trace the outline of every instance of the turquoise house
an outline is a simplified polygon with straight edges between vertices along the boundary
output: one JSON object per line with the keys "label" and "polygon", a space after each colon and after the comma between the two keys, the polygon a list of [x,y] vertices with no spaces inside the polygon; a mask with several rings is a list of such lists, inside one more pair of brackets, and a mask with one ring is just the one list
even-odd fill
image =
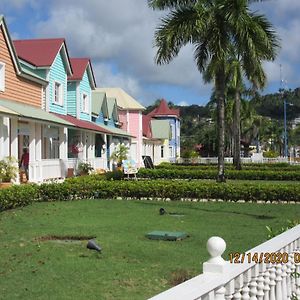
{"label": "turquoise house", "polygon": [[14,43],[21,66],[27,70],[43,78],[48,81],[48,85],[43,89],[43,93],[41,107],[47,111],[63,115],[67,115],[67,77],[73,75],[73,73],[65,41],[64,39],[59,38],[57,39],[45,39],[23,40],[15,40]]}
{"label": "turquoise house", "polygon": [[96,87],[96,83],[92,68],[91,61],[87,58],[71,58],[70,60],[73,72],[73,75],[68,76],[67,93],[67,113],[72,116],[82,120],[91,121],[92,116],[91,112],[92,100],[92,92]]}

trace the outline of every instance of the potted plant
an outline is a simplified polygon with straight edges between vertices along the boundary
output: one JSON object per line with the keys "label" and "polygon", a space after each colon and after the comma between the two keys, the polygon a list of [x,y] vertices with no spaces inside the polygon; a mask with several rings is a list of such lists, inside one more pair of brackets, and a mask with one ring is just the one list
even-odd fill
{"label": "potted plant", "polygon": [[0,160],[0,177],[1,185],[0,183],[1,188],[9,187],[11,185],[11,181],[16,179],[18,174],[18,168],[17,161],[15,158],[11,157],[7,157],[2,160]]}
{"label": "potted plant", "polygon": [[92,170],[93,172],[93,168],[90,163],[86,162],[80,162],[78,166],[78,174],[81,175],[88,175]]}
{"label": "potted plant", "polygon": [[128,151],[129,151],[128,147],[122,144],[119,144],[113,152],[110,157],[110,161],[111,160],[116,163],[118,168],[120,169],[122,165],[123,160],[126,160],[128,156]]}

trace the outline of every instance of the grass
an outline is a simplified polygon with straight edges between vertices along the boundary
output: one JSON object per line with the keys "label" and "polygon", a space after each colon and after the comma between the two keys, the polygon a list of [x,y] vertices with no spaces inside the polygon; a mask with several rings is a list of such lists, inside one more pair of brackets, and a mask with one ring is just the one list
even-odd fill
{"label": "grass", "polygon": [[[36,203],[30,206],[0,213],[0,299],[146,299],[202,271],[202,263],[207,260],[206,242],[209,237],[216,235],[223,237],[227,243],[227,249],[224,258],[228,259],[228,253],[238,251],[245,251],[263,242],[267,237],[266,224],[278,229],[285,224],[287,219],[296,219],[299,215],[300,205],[237,203],[203,203],[177,202],[91,200],[87,201]],[[147,240],[144,235],[152,230],[185,231],[191,236],[183,241],[172,242]],[[55,240],[39,240],[38,238],[52,235],[75,237],[94,236],[103,249],[102,254],[86,249],[87,240],[59,242]],[[159,216],[159,207],[163,207],[168,212],[184,214],[183,218],[167,215]]]}

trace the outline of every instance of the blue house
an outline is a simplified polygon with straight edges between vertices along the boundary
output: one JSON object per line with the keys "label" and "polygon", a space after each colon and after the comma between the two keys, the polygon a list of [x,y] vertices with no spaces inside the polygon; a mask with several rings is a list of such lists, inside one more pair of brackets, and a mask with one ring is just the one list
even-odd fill
{"label": "blue house", "polygon": [[170,163],[171,162],[176,162],[176,158],[180,157],[180,120],[179,115],[180,117],[180,113],[179,109],[175,109],[169,108],[167,103],[163,98],[160,102],[159,106],[149,113],[147,116],[157,120],[167,120],[169,123],[170,129],[169,146],[169,151],[168,155]]}
{"label": "blue house", "polygon": [[[76,170],[78,166],[78,161],[89,161],[94,168],[106,168],[107,163],[105,158],[98,159],[95,155],[95,140],[97,135],[101,136],[103,140],[106,140],[105,134],[111,134],[111,132],[99,126],[92,122],[91,105],[91,92],[96,86],[91,64],[90,59],[70,59],[68,53],[66,44],[64,39],[38,39],[36,40],[24,40],[14,41],[14,43],[21,65],[29,71],[47,80],[48,84],[43,90],[41,102],[42,108],[59,117],[71,125],[60,130],[55,127],[44,126],[42,129],[44,156],[50,159],[56,160],[55,165],[62,170],[62,177],[66,177],[67,169],[72,169]],[[50,163],[54,165],[54,160]]]}

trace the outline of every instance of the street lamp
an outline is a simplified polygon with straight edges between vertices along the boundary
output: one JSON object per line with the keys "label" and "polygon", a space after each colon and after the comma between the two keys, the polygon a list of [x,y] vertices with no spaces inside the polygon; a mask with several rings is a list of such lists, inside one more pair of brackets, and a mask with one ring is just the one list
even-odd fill
{"label": "street lamp", "polygon": [[287,116],[286,109],[287,103],[285,98],[284,101],[284,157],[288,157],[288,148],[287,137],[288,139],[287,134]]}
{"label": "street lamp", "polygon": [[[287,105],[292,106],[293,106],[293,103],[288,103],[285,98],[284,101],[284,157],[288,157],[288,141],[287,124]],[[286,95],[285,96],[283,92],[283,97],[287,96]]]}

